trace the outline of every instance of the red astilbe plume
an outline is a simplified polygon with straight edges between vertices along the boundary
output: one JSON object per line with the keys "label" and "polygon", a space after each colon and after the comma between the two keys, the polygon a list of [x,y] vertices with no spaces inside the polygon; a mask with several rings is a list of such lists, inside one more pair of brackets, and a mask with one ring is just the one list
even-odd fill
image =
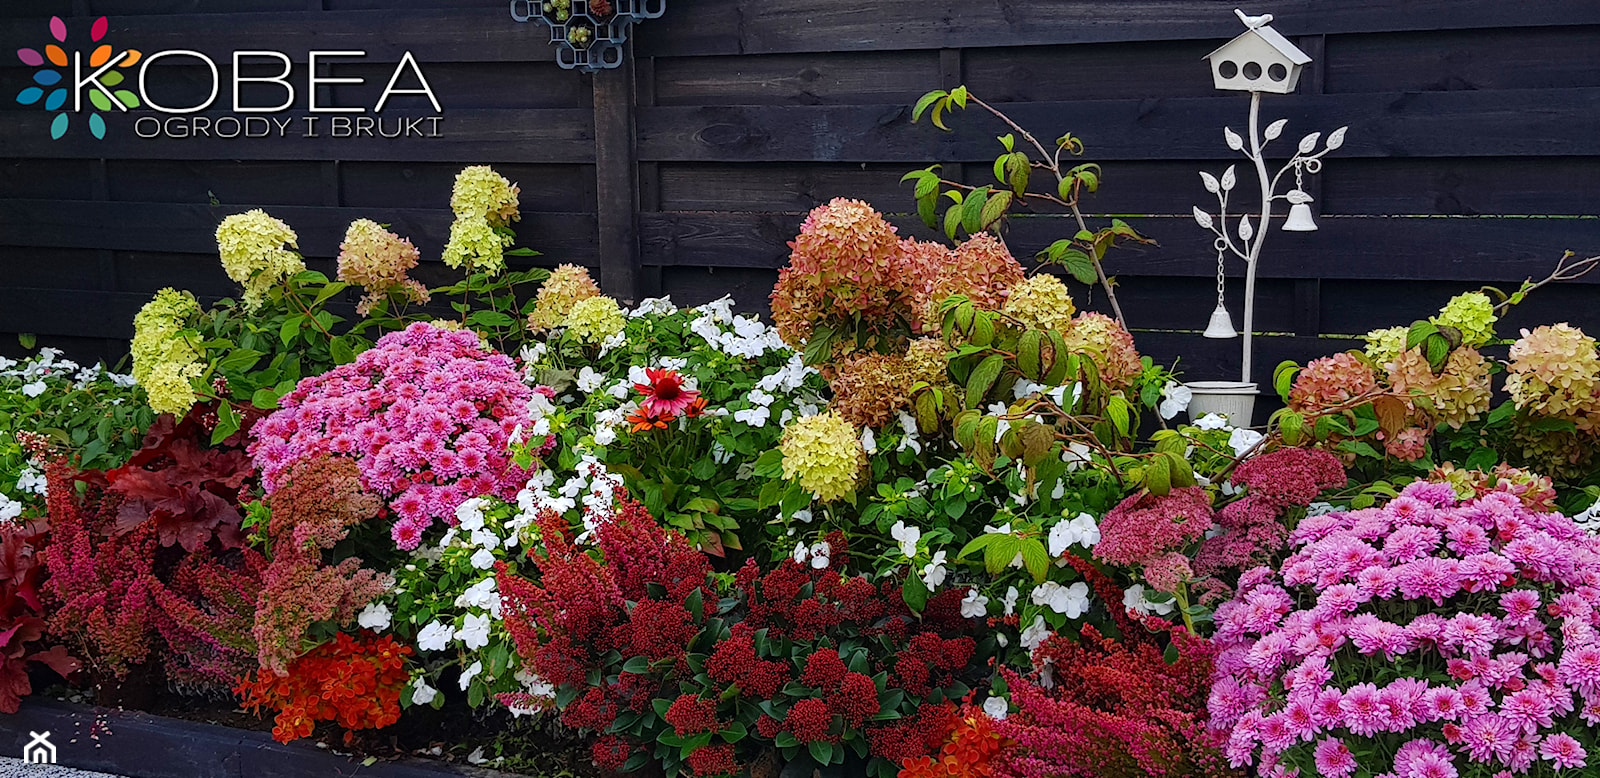
{"label": "red astilbe plume", "polygon": [[[565,519],[549,510],[537,517],[544,547],[528,552],[538,572],[538,583],[513,575],[505,564],[497,564],[497,581],[505,624],[527,668],[563,691],[580,693],[560,714],[566,726],[604,733],[623,711],[644,712],[661,689],[660,672],[686,670],[687,647],[701,631],[691,607],[695,600],[714,605],[717,599],[709,583],[710,561],[681,536],[662,529],[644,508],[619,488],[609,509],[590,508],[598,556],[577,547]],[[629,736],[610,735],[597,742],[593,753],[598,764],[620,766],[641,744]],[[691,715],[686,701],[674,716],[685,727],[703,726],[704,710]],[[653,669],[642,674],[618,670],[631,658],[647,659]]]}
{"label": "red astilbe plume", "polygon": [[414,653],[412,647],[396,643],[392,636],[375,637],[366,632],[359,638],[341,632],[335,639],[294,660],[284,676],[263,669],[259,674],[241,679],[235,690],[245,708],[259,713],[263,709],[275,711],[274,739],[284,743],[311,735],[318,721],[333,721],[346,730],[345,743],[352,742],[354,730],[383,728],[396,722],[400,715],[400,694],[410,680],[405,658]]}
{"label": "red astilbe plume", "polygon": [[46,571],[50,635],[66,643],[98,677],[120,680],[149,658],[160,614],[154,593],[162,587],[152,571],[159,542],[155,522],[141,523],[120,534],[114,531],[122,498],[108,490],[103,480],[86,473],[88,488],[82,503],[78,501],[77,474],[67,462],[58,460],[46,466],[48,505],[53,539],[41,552]]}
{"label": "red astilbe plume", "polygon": [[280,676],[288,671],[288,664],[301,653],[303,637],[315,622],[331,621],[342,627],[349,625],[361,609],[388,588],[388,576],[363,567],[360,558],[345,558],[332,565],[324,564],[323,553],[345,538],[350,528],[377,515],[382,505],[378,498],[361,488],[359,468],[348,458],[322,455],[298,461],[285,471],[279,486],[266,500],[271,516],[267,530],[273,556],[262,577],[262,585],[256,603],[253,632],[260,666]]}
{"label": "red astilbe plume", "polygon": [[1147,627],[1162,627],[1179,656],[1175,663],[1166,662],[1161,644],[1152,637],[1119,641],[1103,637],[1093,626],[1085,626],[1079,639],[1056,634],[1035,650],[1034,665],[1050,667],[1055,687],[1047,689],[1035,679],[1002,668],[1017,711],[995,725],[996,733],[1014,743],[1000,755],[995,774],[1028,778],[1229,778],[1243,774],[1230,768],[1207,725],[1206,706],[1214,652],[1209,641],[1155,619],[1145,619]]}

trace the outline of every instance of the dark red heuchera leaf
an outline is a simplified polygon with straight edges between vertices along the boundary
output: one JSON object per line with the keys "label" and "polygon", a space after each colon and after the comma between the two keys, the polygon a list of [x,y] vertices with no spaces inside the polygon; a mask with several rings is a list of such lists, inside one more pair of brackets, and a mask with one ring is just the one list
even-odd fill
{"label": "dark red heuchera leaf", "polygon": [[189,552],[197,551],[215,536],[225,550],[243,546],[237,495],[255,476],[254,466],[245,449],[246,431],[260,413],[250,414],[241,425],[241,431],[216,446],[209,445],[210,436],[208,420],[215,420],[214,405],[198,405],[180,421],[174,422],[170,416],[162,416],[147,433],[143,446],[124,466],[105,473],[110,489],[123,498],[114,529],[119,535],[126,534],[148,521],[154,524],[162,546],[180,545]]}
{"label": "dark red heuchera leaf", "polygon": [[42,570],[34,548],[44,540],[43,524],[10,528],[0,531],[0,713],[16,713],[22,697],[31,693],[31,685],[27,671],[28,661],[41,661],[64,676],[77,671],[81,664],[58,645],[40,651],[37,643],[44,635],[46,623],[42,616],[39,587]]}

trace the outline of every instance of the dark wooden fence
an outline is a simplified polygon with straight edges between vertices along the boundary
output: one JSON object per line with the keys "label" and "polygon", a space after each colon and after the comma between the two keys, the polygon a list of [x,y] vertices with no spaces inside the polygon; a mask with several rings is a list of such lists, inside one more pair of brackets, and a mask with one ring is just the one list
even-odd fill
{"label": "dark wooden fence", "polygon": [[[672,0],[666,17],[640,26],[626,67],[590,76],[559,70],[539,28],[513,23],[499,0],[7,0],[0,10],[5,106],[0,112],[0,332],[24,332],[102,354],[120,351],[134,311],[158,287],[177,284],[213,296],[232,291],[215,262],[211,234],[220,216],[260,205],[297,227],[308,257],[329,260],[348,221],[365,216],[392,224],[435,258],[446,240],[450,178],[464,164],[491,163],[523,186],[522,242],[545,253],[540,263],[573,262],[593,267],[609,291],[627,299],[667,292],[689,302],[730,294],[744,307],[760,310],[804,210],[837,195],[860,197],[893,214],[903,233],[924,235],[901,173],[937,162],[973,184],[987,179],[1001,126],[973,112],[957,117],[954,134],[910,122],[909,104],[928,89],[964,84],[1042,134],[1075,133],[1106,176],[1090,210],[1127,217],[1160,245],[1113,255],[1122,302],[1144,350],[1168,361],[1181,354],[1191,377],[1228,377],[1237,367],[1237,342],[1199,339],[1214,299],[1209,239],[1185,213],[1207,200],[1195,171],[1228,164],[1221,128],[1245,124],[1246,98],[1213,90],[1202,56],[1241,30],[1230,3],[1205,0],[878,0]],[[1276,14],[1275,26],[1315,58],[1295,95],[1266,98],[1265,115],[1291,119],[1286,138],[1350,124],[1349,138],[1314,182],[1320,232],[1273,234],[1264,260],[1258,310],[1260,370],[1344,347],[1346,335],[1422,317],[1459,290],[1542,276],[1564,249],[1600,254],[1600,2],[1581,0],[1510,3],[1483,0],[1262,0],[1247,10]],[[382,64],[413,51],[444,102],[446,139],[140,140],[124,125],[102,142],[79,133],[50,142],[46,114],[9,103],[31,76],[9,53],[48,42],[47,17],[61,14],[75,30],[109,14],[112,40],[147,50],[193,47],[225,62],[232,49],[362,49]],[[1600,329],[1593,284],[1540,291],[1536,307],[1515,314],[1512,326],[1562,319]],[[1071,232],[1059,217],[1016,218],[1006,237],[1022,257]],[[393,67],[387,65],[335,68],[380,82],[339,96],[369,103]]]}

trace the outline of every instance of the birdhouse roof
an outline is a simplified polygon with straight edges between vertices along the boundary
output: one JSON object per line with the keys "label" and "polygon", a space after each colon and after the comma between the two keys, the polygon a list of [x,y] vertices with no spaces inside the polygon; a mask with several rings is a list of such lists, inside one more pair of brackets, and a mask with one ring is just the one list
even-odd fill
{"label": "birdhouse roof", "polygon": [[1221,52],[1252,35],[1257,36],[1284,56],[1294,65],[1304,65],[1311,62],[1312,58],[1294,44],[1271,27],[1266,25],[1249,30],[1210,53],[1204,59],[1209,59]]}

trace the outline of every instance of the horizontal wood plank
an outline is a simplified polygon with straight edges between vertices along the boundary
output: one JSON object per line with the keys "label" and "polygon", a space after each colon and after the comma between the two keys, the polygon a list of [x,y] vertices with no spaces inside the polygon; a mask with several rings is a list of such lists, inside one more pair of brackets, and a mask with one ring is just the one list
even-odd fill
{"label": "horizontal wood plank", "polygon": [[[1240,27],[1227,5],[1186,0],[1121,0],[1115,3],[1031,2],[1024,0],[882,0],[873,3],[796,0],[676,0],[666,17],[651,22],[638,36],[641,54],[658,55],[816,52],[1214,39],[1219,43],[1238,34]],[[1301,35],[1441,29],[1514,28],[1600,23],[1600,6],[1581,0],[1512,4],[1482,0],[1346,0],[1337,4],[1312,0],[1268,0],[1251,5],[1252,13],[1273,12],[1275,28],[1289,36]]]}
{"label": "horizontal wood plank", "polygon": [[[215,230],[222,217],[250,209],[245,204],[214,208],[190,204],[27,200],[0,200],[0,241],[10,245],[209,254],[216,252]],[[391,230],[410,239],[421,249],[424,261],[436,261],[448,237],[452,215],[445,209],[388,209],[274,206],[268,211],[297,230],[302,252],[309,257],[333,258],[350,222],[364,217],[389,225]],[[565,261],[589,265],[594,257],[595,219],[593,213],[530,213],[517,223],[520,244]]]}
{"label": "horizontal wood plank", "polygon": [[[1316,233],[1273,232],[1259,274],[1265,278],[1306,278],[1420,280],[1451,278],[1507,282],[1545,276],[1565,249],[1600,254],[1600,219],[1323,217]],[[766,213],[643,213],[641,228],[646,265],[782,268],[803,215]],[[1208,235],[1186,217],[1152,217],[1133,220],[1134,225],[1161,245],[1120,249],[1107,259],[1109,272],[1128,275],[1207,277],[1215,274],[1215,258]],[[1017,257],[1029,257],[1058,238],[1069,237],[1076,228],[1060,216],[1012,219],[1006,235]],[[929,237],[928,230],[913,216],[893,216],[901,234]],[[1229,275],[1241,275],[1242,264],[1230,260]]]}
{"label": "horizontal wood plank", "polygon": [[[1269,153],[1288,154],[1301,134],[1349,125],[1346,141],[1335,157],[1432,157],[1600,155],[1600,88],[1266,97],[1265,117],[1290,119],[1286,134]],[[644,161],[737,161],[964,162],[991,161],[996,155],[994,137],[1007,127],[975,107],[950,120],[956,131],[945,134],[924,121],[912,124],[909,94],[905,104],[836,106],[670,106],[639,109],[639,154]],[[1003,109],[1019,124],[1046,138],[1070,131],[1087,145],[1086,158],[1098,160],[1178,159],[1239,159],[1222,142],[1222,127],[1246,125],[1248,101],[1238,95],[1215,97],[1108,100],[1006,104]]]}

